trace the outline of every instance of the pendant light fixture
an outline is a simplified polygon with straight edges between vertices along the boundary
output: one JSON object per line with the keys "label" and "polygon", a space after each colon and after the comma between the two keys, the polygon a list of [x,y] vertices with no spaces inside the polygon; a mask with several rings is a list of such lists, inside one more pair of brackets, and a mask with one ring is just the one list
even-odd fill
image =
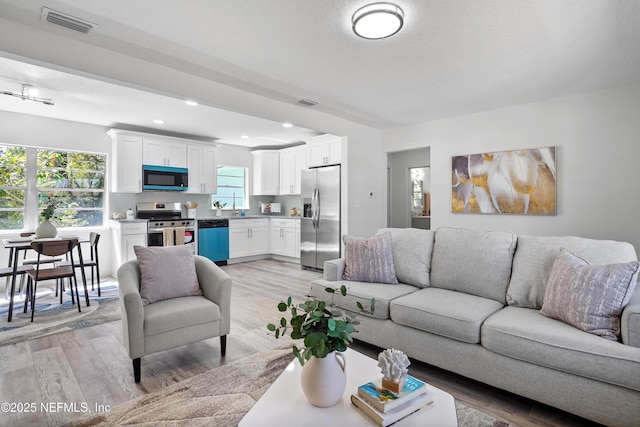
{"label": "pendant light fixture", "polygon": [[404,13],[402,9],[395,4],[387,2],[378,2],[366,5],[358,9],[352,16],[352,28],[355,34],[366,39],[383,39],[391,36],[395,34],[402,28],[404,20]]}

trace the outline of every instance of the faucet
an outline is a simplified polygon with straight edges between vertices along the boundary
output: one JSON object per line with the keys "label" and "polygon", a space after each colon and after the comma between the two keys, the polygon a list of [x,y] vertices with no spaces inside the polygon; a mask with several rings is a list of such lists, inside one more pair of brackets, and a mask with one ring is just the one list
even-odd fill
{"label": "faucet", "polygon": [[233,194],[232,212],[232,216],[237,216],[238,213],[236,209],[236,202],[235,191]]}

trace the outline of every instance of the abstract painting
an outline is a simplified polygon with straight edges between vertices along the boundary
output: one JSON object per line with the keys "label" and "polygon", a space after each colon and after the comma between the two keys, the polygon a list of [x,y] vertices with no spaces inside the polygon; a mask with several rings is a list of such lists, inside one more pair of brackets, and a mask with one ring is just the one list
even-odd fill
{"label": "abstract painting", "polygon": [[452,212],[457,213],[556,215],[556,147],[540,148],[484,153],[452,157]]}

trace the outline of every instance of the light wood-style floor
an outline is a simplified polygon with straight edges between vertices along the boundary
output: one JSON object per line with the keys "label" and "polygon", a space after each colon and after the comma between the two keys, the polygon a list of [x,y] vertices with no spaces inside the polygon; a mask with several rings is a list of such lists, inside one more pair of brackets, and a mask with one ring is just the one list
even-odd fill
{"label": "light wood-style floor", "polygon": [[[227,353],[224,361],[220,358],[218,338],[147,356],[142,360],[142,383],[134,384],[131,362],[122,345],[121,325],[118,321],[58,334],[8,346],[0,346],[0,404],[7,402],[20,412],[0,412],[0,426],[57,426],[82,417],[89,411],[106,410],[110,407],[202,373],[213,368],[239,359],[279,344],[266,330],[266,323],[279,321],[280,315],[276,308],[277,303],[289,295],[300,302],[305,297],[312,279],[320,277],[321,273],[303,270],[298,265],[274,260],[262,260],[223,267],[233,279],[231,332],[227,341]],[[410,369],[413,374],[452,394],[455,398],[471,406],[521,426],[586,426],[593,425],[582,419],[418,362],[413,362]],[[375,357],[382,350],[357,341],[352,348]]]}

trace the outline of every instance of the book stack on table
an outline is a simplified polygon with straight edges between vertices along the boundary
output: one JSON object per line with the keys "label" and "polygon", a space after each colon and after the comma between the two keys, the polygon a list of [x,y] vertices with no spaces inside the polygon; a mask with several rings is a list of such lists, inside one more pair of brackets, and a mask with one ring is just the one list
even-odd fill
{"label": "book stack on table", "polygon": [[405,384],[402,390],[396,394],[382,387],[382,378],[359,386],[357,393],[352,394],[351,399],[352,403],[373,420],[380,426],[385,427],[398,421],[410,415],[431,403],[433,400],[431,393],[425,388],[425,383],[411,376],[407,376]]}

